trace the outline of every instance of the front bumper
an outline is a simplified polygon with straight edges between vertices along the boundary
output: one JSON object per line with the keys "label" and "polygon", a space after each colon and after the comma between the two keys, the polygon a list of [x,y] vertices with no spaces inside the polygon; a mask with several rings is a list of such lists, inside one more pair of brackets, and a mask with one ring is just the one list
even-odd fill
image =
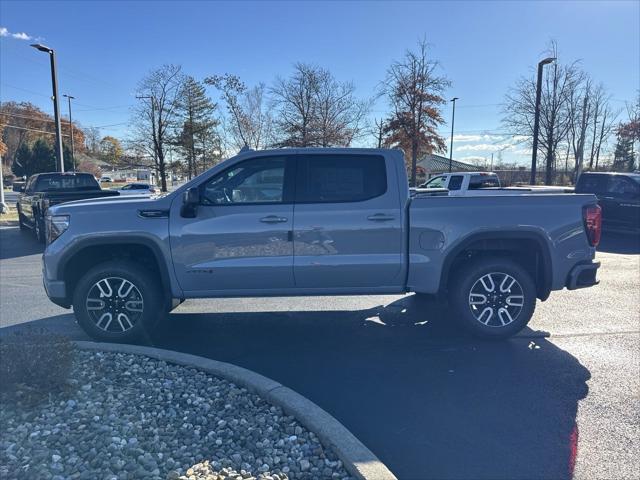
{"label": "front bumper", "polygon": [[590,287],[598,284],[599,280],[596,279],[597,271],[600,266],[600,262],[590,262],[588,263],[579,264],[573,267],[568,276],[566,287],[571,290]]}
{"label": "front bumper", "polygon": [[53,280],[48,278],[45,266],[43,260],[43,267],[42,271],[43,277],[43,285],[47,295],[52,302],[64,308],[70,308],[71,305],[67,296],[65,281],[59,280]]}

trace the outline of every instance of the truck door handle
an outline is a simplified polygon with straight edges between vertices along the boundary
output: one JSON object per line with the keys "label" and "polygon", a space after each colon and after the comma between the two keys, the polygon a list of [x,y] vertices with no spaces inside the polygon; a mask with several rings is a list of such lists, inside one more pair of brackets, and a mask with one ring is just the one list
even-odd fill
{"label": "truck door handle", "polygon": [[260,219],[261,222],[266,223],[271,223],[269,224],[276,223],[283,223],[288,221],[288,218],[274,215],[270,215]]}
{"label": "truck door handle", "polygon": [[395,217],[391,215],[381,214],[383,213],[379,213],[377,214],[371,215],[366,218],[370,221],[375,221],[379,222],[386,221],[390,221],[395,219]]}

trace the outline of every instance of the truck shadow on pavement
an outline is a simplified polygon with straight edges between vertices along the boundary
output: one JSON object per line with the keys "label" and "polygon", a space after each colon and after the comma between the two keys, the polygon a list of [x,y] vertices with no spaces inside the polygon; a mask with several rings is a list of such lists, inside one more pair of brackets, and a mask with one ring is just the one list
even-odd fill
{"label": "truck shadow on pavement", "polygon": [[485,342],[462,336],[445,321],[433,321],[447,316],[437,304],[409,296],[389,305],[361,311],[328,311],[191,314],[172,314],[168,325],[152,339],[156,346],[230,362],[258,372],[276,380],[306,396],[336,417],[373,451],[401,479],[491,479],[572,478],[578,435],[575,419],[579,400],[587,396],[590,373],[577,359],[548,340],[545,333],[528,329],[515,339],[499,342]]}
{"label": "truck shadow on pavement", "polygon": [[38,242],[31,231],[22,231],[16,226],[14,227],[2,227],[2,237],[0,243],[0,260],[22,257],[42,253],[44,250],[44,245]]}

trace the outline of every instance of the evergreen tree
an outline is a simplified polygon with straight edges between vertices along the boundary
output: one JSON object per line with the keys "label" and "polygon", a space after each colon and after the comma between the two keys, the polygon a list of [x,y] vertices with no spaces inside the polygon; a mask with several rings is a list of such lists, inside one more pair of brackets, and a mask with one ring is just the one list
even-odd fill
{"label": "evergreen tree", "polygon": [[201,172],[205,169],[211,160],[211,153],[215,151],[219,152],[220,141],[217,134],[216,128],[220,122],[215,118],[216,106],[207,95],[204,86],[189,75],[184,82],[177,103],[177,114],[180,119],[180,123],[175,138],[175,143],[182,151],[187,160],[187,174],[189,179],[198,173],[198,157],[201,157]]}
{"label": "evergreen tree", "polygon": [[[12,170],[15,175],[20,177],[24,176],[28,177],[36,173],[51,172],[59,171],[59,168],[53,147],[45,139],[39,138],[31,146],[25,142],[20,146],[16,153],[14,161],[12,165]],[[70,151],[65,148],[64,155],[65,171],[72,170],[72,165]]]}
{"label": "evergreen tree", "polygon": [[12,165],[12,170],[14,174],[18,177],[29,176],[32,168],[32,154],[30,146],[26,143],[22,143],[16,151]]}
{"label": "evergreen tree", "polygon": [[614,154],[614,158],[613,169],[616,171],[633,171],[634,168],[633,139],[624,135],[619,134]]}

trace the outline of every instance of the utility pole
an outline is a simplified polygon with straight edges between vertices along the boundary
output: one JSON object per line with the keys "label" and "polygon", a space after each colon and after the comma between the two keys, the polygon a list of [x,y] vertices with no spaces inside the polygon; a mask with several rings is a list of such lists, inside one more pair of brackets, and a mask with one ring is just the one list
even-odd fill
{"label": "utility pole", "polygon": [[71,100],[76,98],[66,94],[62,95],[68,99],[69,121],[70,130],[71,144],[71,153],[73,169],[74,171],[76,170],[75,157],[74,146],[73,125],[72,121]]}
{"label": "utility pole", "polygon": [[450,174],[452,171],[452,162],[453,140],[454,132],[455,112],[455,108],[456,102],[459,98],[458,97],[454,97],[451,101],[453,104],[452,117],[451,128],[450,149],[449,162],[449,166],[448,170]]}
{"label": "utility pole", "polygon": [[49,54],[50,58],[50,63],[52,82],[52,89],[53,95],[52,97],[54,109],[54,114],[56,134],[55,148],[57,160],[59,164],[60,172],[64,172],[64,165],[62,139],[60,117],[58,91],[57,79],[56,62],[55,54],[54,50],[41,44],[31,44],[32,47],[38,50]]}
{"label": "utility pole", "polygon": [[536,180],[537,154],[538,146],[539,123],[542,80],[543,69],[544,65],[551,63],[557,59],[554,57],[550,57],[538,62],[537,75],[535,110],[534,120],[532,162],[531,169],[530,184],[535,186]]}
{"label": "utility pole", "polygon": [[8,207],[5,202],[4,187],[3,173],[2,162],[2,157],[0,154],[0,214],[7,213],[8,211]]}

